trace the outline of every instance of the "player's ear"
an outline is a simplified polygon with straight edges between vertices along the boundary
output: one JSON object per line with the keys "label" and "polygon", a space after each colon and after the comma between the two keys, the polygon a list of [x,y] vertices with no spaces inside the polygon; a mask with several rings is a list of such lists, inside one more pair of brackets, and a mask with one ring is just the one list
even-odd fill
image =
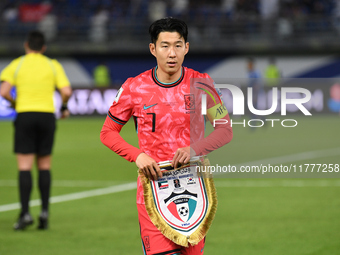
{"label": "player's ear", "polygon": [[30,50],[29,49],[28,43],[26,40],[24,43],[24,48],[26,52]]}
{"label": "player's ear", "polygon": [[185,55],[188,53],[189,49],[189,42],[186,42],[185,45]]}
{"label": "player's ear", "polygon": [[156,49],[156,47],[154,43],[150,43],[149,46],[150,51],[152,55],[156,57],[155,47]]}
{"label": "player's ear", "polygon": [[43,54],[47,49],[47,47],[48,46],[44,45],[41,50],[40,52]]}

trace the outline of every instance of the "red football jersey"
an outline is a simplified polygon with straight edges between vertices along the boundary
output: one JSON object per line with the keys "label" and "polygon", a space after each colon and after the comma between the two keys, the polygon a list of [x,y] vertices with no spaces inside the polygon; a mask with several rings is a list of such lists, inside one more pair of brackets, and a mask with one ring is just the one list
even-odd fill
{"label": "red football jersey", "polygon": [[[156,73],[157,66],[133,78],[130,78],[125,82],[117,93],[115,100],[109,110],[107,120],[123,125],[132,117],[134,118],[139,141],[139,148],[158,162],[172,159],[177,149],[192,145],[198,141],[204,141],[205,119],[201,112],[201,104],[202,94],[210,94],[207,97],[207,109],[212,109],[219,103],[224,106],[220,98],[213,85],[213,81],[208,74],[203,74],[188,68],[182,67],[181,77],[176,82],[168,84],[161,83],[157,78]],[[139,178],[138,180],[137,203],[144,203],[142,188]],[[192,146],[197,154],[206,154],[213,149],[205,151],[197,146]],[[122,156],[131,161],[136,160],[125,156],[129,153],[126,153]],[[226,108],[223,117],[229,119]],[[205,143],[201,143],[201,147],[207,147]],[[114,150],[114,146],[105,144]],[[220,136],[216,140],[223,141]],[[216,146],[212,145],[214,149],[222,145]],[[121,149],[115,151],[120,154]],[[138,152],[133,152],[138,157]],[[230,125],[227,125],[229,129],[231,130]]]}
{"label": "red football jersey", "polygon": [[[190,142],[204,137],[204,116],[197,111],[195,106],[199,101],[199,95],[195,95],[195,93],[190,85],[191,78],[206,78],[212,81],[210,77],[206,74],[202,74],[194,70],[183,67],[181,76],[179,80],[170,84],[159,83],[155,75],[156,68],[147,71],[134,78],[128,79],[122,86],[118,92],[116,98],[109,111],[109,115],[113,121],[123,125],[133,116],[135,120],[139,141],[139,146],[141,150],[153,158],[158,162],[172,159],[177,149],[189,146]],[[193,114],[197,115],[195,118],[195,134],[190,132],[190,119],[194,118]],[[202,92],[197,89],[196,94]]]}

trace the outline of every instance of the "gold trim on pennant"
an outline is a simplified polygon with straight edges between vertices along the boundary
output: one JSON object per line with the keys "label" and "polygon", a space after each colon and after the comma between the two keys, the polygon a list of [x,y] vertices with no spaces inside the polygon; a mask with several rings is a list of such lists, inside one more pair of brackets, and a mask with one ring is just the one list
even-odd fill
{"label": "gold trim on pennant", "polygon": [[[204,182],[205,184],[208,201],[208,205],[207,212],[205,217],[200,224],[200,226],[190,236],[186,236],[178,232],[169,226],[161,216],[158,212],[153,198],[150,181],[140,170],[139,173],[143,187],[144,193],[144,197],[146,210],[153,224],[160,230],[163,235],[175,243],[181,246],[188,247],[190,242],[191,245],[195,245],[199,243],[206,235],[211,225],[215,215],[217,208],[217,196],[215,187],[214,182],[212,176],[210,172],[202,171],[198,173],[198,177],[203,177]],[[210,166],[210,163],[207,157],[195,157],[199,159],[190,162],[192,164],[198,162],[200,166]],[[188,164],[177,169],[169,170],[170,171],[174,171],[186,167],[191,166]],[[161,167],[171,166],[170,162],[169,164],[162,164]],[[204,168],[207,169],[208,167]]]}

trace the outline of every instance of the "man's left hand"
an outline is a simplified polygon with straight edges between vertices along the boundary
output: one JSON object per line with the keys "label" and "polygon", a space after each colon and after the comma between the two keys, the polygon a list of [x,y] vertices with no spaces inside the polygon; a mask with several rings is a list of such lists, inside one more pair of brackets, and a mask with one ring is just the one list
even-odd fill
{"label": "man's left hand", "polygon": [[187,164],[190,160],[190,158],[196,155],[195,151],[188,146],[189,147],[179,148],[178,148],[173,158],[172,163],[171,162],[172,167],[176,168],[181,164]]}

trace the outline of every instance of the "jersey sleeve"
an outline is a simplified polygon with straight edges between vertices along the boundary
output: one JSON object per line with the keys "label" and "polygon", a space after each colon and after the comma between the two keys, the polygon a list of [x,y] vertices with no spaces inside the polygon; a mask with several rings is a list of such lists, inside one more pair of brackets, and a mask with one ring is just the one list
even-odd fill
{"label": "jersey sleeve", "polygon": [[228,112],[223,100],[222,95],[222,94],[219,89],[214,89],[215,91],[215,98],[213,98],[209,97],[207,100],[207,117],[212,124],[217,120],[222,119],[227,115],[228,115]]}
{"label": "jersey sleeve", "polygon": [[109,107],[108,115],[111,119],[113,121],[121,125],[125,125],[132,115],[133,113],[133,108],[132,97],[129,86],[130,86],[131,78],[129,78],[121,87],[118,91],[114,100],[110,108]]}
{"label": "jersey sleeve", "polygon": [[129,89],[129,86],[131,79],[128,79],[122,86],[117,93],[115,99],[108,112],[107,117],[101,131],[100,137],[103,144],[130,162],[135,162],[138,155],[143,152],[139,149],[129,144],[121,137],[119,133],[124,125],[125,125],[132,115],[133,111],[133,104],[131,98],[131,93]]}
{"label": "jersey sleeve", "polygon": [[196,155],[206,155],[211,152],[223,146],[231,141],[233,136],[233,133],[228,112],[222,98],[222,94],[219,89],[215,89],[214,83],[210,76],[206,74],[206,78],[202,79],[200,89],[203,90],[206,95],[207,105],[207,118],[214,127],[214,131],[206,137],[198,141],[191,145],[192,149],[196,152]]}
{"label": "jersey sleeve", "polygon": [[59,89],[65,87],[70,86],[70,82],[65,72],[63,67],[57,60],[53,59],[52,62],[53,66],[55,69],[55,77],[56,87]]}
{"label": "jersey sleeve", "polygon": [[206,137],[198,141],[191,145],[192,149],[195,151],[196,155],[206,155],[211,152],[223,146],[231,141],[233,137],[233,133],[232,128],[230,124],[230,119],[228,113],[224,118],[223,116],[224,122],[219,122],[215,125],[214,130],[213,132]]}
{"label": "jersey sleeve", "polygon": [[10,83],[11,85],[15,86],[15,74],[19,64],[20,58],[13,60],[9,65],[5,67],[1,73],[0,78],[1,81],[5,81]]}
{"label": "jersey sleeve", "polygon": [[119,134],[123,126],[117,123],[111,119],[108,114],[105,121],[100,134],[100,138],[102,143],[110,149],[122,157],[131,162],[135,162],[138,156],[142,151],[126,142],[121,136],[120,134]]}
{"label": "jersey sleeve", "polygon": [[208,119],[212,124],[214,119],[220,119],[225,117],[228,113],[227,109],[222,99],[222,95],[221,91],[217,88],[215,88],[215,84],[212,78],[207,74],[203,74],[203,78],[200,78],[196,79],[196,84],[198,84],[197,88],[206,96],[207,114]]}

